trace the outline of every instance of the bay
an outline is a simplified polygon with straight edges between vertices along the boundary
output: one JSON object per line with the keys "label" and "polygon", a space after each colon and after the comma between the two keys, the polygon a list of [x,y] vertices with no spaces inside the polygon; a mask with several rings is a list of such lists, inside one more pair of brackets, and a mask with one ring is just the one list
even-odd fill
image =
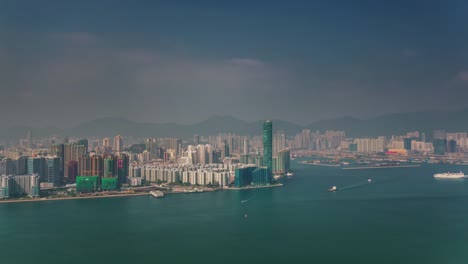
{"label": "bay", "polygon": [[[365,170],[342,170],[338,168],[300,164],[292,161],[296,176],[286,180],[283,187],[252,190],[167,195],[160,200],[147,196],[0,204],[0,263],[194,263],[448,263],[465,263],[468,254],[468,180],[435,180],[433,173],[466,170],[468,167],[451,165],[424,164],[420,167]],[[336,184],[338,192],[328,192],[327,189]]]}

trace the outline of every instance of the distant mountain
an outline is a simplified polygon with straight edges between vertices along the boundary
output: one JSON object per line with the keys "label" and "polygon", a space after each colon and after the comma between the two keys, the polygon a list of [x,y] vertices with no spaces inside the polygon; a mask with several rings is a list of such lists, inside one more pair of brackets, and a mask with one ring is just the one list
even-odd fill
{"label": "distant mountain", "polygon": [[394,114],[388,114],[369,119],[359,119],[351,117],[346,117],[342,118],[325,120],[312,123],[307,127],[313,130],[342,130],[346,131],[347,136],[353,137],[368,136],[381,136],[400,135],[410,131],[416,131],[425,132],[428,137],[432,135],[433,130],[443,129],[449,132],[462,131],[468,131],[468,109],[464,110],[451,112],[418,112]]}
{"label": "distant mountain", "polygon": [[[263,120],[252,122],[246,122],[230,116],[214,116],[206,120],[198,123],[186,125],[171,123],[142,123],[120,118],[102,118],[83,123],[70,129],[61,129],[50,127],[44,128],[17,127],[0,129],[0,139],[9,140],[14,140],[25,137],[28,130],[32,130],[34,137],[41,137],[55,135],[82,137],[96,136],[100,137],[118,135],[140,137],[171,137],[190,138],[195,134],[208,136],[223,133],[229,133],[241,135],[260,135],[262,131]],[[360,119],[348,116],[340,118],[322,120],[314,122],[306,126],[301,126],[290,122],[279,120],[272,120],[274,131],[282,131],[288,135],[294,135],[307,127],[313,131],[344,130],[349,137],[378,136],[383,135],[388,136],[396,134],[403,134],[410,131],[416,131],[426,132],[429,137],[435,129],[444,129],[448,131],[468,131],[468,109],[451,112],[419,112],[384,115],[368,119]]]}

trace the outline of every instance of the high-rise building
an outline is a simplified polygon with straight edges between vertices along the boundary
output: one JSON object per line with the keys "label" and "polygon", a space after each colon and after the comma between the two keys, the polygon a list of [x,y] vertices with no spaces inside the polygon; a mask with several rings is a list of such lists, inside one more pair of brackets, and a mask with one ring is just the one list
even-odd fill
{"label": "high-rise building", "polygon": [[[67,169],[69,162],[73,160],[73,145],[67,143],[62,145],[64,150],[63,155],[64,159],[63,164],[64,162],[64,176],[65,178],[69,178],[70,176],[68,173],[71,171]],[[73,182],[76,178],[76,173],[75,176],[73,179]]]}
{"label": "high-rise building", "polygon": [[65,174],[65,151],[64,144],[52,144],[50,149],[50,153],[48,153],[52,156],[56,156],[60,158],[60,178],[63,178]]}
{"label": "high-rise building", "polygon": [[116,162],[114,162],[115,166],[115,171],[118,178],[119,184],[126,183],[128,175],[128,169],[129,157],[128,156],[124,154],[120,154],[119,156],[115,156],[116,160]]}
{"label": "high-rise building", "polygon": [[446,139],[446,131],[444,130],[434,130],[433,135],[433,139]]}
{"label": "high-rise building", "polygon": [[36,174],[38,175],[41,182],[43,182],[46,178],[47,170],[47,166],[45,158],[40,157],[32,158],[34,157],[29,157],[28,160],[28,164],[27,166],[28,170],[28,174]]}
{"label": "high-rise building", "polygon": [[110,147],[110,139],[106,137],[106,138],[103,139],[103,141],[102,146],[106,148]]}
{"label": "high-rise building", "polygon": [[80,145],[84,146],[85,150],[85,153],[88,153],[89,149],[89,143],[87,139],[81,139],[77,141],[76,145]]}
{"label": "high-rise building", "polygon": [[47,169],[46,167],[47,172],[44,176],[44,179],[41,179],[41,182],[43,182],[47,183],[56,187],[61,185],[62,178],[61,176],[60,165],[61,161],[59,157],[55,156],[50,156],[46,158]]}
{"label": "high-rise building", "polygon": [[95,175],[91,175],[91,164],[90,157],[85,155],[84,155],[78,158],[78,175],[81,176],[97,176]]}
{"label": "high-rise building", "polygon": [[71,159],[74,160],[78,161],[80,157],[85,156],[87,155],[86,148],[84,145],[78,145],[74,144],[72,148],[73,149],[72,154],[72,155]]}
{"label": "high-rise building", "polygon": [[90,174],[92,176],[97,176],[102,177],[103,175],[103,161],[102,156],[98,155],[96,155],[89,158],[91,159]]}
{"label": "high-rise building", "polygon": [[148,138],[150,139],[146,139],[146,149],[150,154],[150,158],[153,159],[157,157],[157,143],[156,139],[154,139]]}
{"label": "high-rise building", "polygon": [[[270,175],[272,171],[272,122],[268,119],[263,125],[263,159],[264,165],[269,169]],[[271,174],[270,177],[271,179]]]}
{"label": "high-rise building", "polygon": [[273,156],[277,155],[279,151],[283,150],[286,146],[286,137],[284,133],[277,133],[279,134],[275,134],[273,138]]}
{"label": "high-rise building", "polygon": [[30,129],[27,134],[27,148],[30,149],[31,149],[33,144],[32,132]]}
{"label": "high-rise building", "polygon": [[78,174],[78,162],[73,160],[71,160],[66,163],[66,167],[65,170],[67,174],[67,178],[68,182],[72,183],[76,181],[76,178]]}
{"label": "high-rise building", "polygon": [[245,136],[243,143],[243,153],[244,155],[248,155],[249,153],[249,139],[246,137]]}
{"label": "high-rise building", "polygon": [[446,151],[447,147],[447,140],[445,139],[434,139],[433,142],[434,154],[439,155],[444,155]]}
{"label": "high-rise building", "polygon": [[104,172],[103,177],[113,177],[115,175],[114,170],[114,158],[111,156],[104,159]]}
{"label": "high-rise building", "polygon": [[14,173],[14,165],[13,160],[9,158],[6,158],[0,161],[0,176],[3,175],[13,175]]}
{"label": "high-rise building", "polygon": [[118,135],[114,137],[114,151],[119,152],[123,151],[123,140],[122,136]]}

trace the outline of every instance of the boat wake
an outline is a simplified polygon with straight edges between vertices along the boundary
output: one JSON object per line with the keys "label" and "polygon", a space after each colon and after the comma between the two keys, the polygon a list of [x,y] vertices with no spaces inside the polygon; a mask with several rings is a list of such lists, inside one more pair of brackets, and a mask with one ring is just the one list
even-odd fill
{"label": "boat wake", "polygon": [[241,203],[244,203],[249,201],[257,197],[255,196],[246,200],[242,200]]}

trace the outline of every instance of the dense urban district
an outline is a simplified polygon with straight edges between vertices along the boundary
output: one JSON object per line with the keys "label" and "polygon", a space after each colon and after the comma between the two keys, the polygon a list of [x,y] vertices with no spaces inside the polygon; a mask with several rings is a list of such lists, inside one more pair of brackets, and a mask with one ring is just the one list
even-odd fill
{"label": "dense urban district", "polygon": [[367,138],[347,138],[344,131],[313,132],[307,129],[290,138],[280,131],[273,132],[273,124],[268,119],[258,130],[262,135],[252,136],[228,134],[221,134],[214,136],[195,135],[190,139],[172,138],[136,138],[117,135],[112,138],[34,138],[32,130],[17,143],[1,146],[0,153],[2,159],[0,163],[0,202],[37,201],[56,199],[71,199],[139,195],[157,192],[162,194],[173,193],[187,193],[222,190],[271,187],[282,186],[281,179],[294,175],[290,168],[290,160],[299,157],[315,157],[300,161],[305,164],[324,166],[339,166],[345,169],[365,169],[407,166],[416,166],[421,162],[440,163],[468,163],[465,153],[468,149],[467,132],[449,133],[436,129],[429,138],[423,133],[415,131],[389,137]]}

